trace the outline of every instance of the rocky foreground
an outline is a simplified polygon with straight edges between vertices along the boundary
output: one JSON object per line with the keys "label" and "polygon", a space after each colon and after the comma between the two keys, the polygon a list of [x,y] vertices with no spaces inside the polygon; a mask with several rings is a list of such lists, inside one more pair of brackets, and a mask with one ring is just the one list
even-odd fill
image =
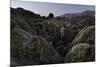
{"label": "rocky foreground", "polygon": [[18,9],[11,8],[11,66],[33,65],[48,64],[66,63],[79,62],[84,62],[95,61],[95,16],[82,15],[77,17],[72,18],[68,19],[70,18],[50,17],[51,16],[46,17],[42,17],[39,15],[34,13],[27,10],[25,10],[21,8],[16,8]]}

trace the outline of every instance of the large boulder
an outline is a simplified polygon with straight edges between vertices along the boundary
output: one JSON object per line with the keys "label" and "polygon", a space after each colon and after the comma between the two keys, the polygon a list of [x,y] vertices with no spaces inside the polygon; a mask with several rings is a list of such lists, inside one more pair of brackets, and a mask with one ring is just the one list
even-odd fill
{"label": "large boulder", "polygon": [[[54,63],[59,63],[63,62],[63,59],[59,54],[53,47],[50,43],[46,41],[46,39],[40,36],[34,36],[31,34],[21,29],[19,29],[15,28],[14,30],[13,28],[11,39],[12,37],[11,42],[11,48],[12,56],[16,58],[17,59],[21,60],[21,62],[24,62],[25,60],[30,61],[35,61],[39,64],[44,64],[49,63],[47,64]],[[26,64],[28,64],[27,62]]]}
{"label": "large boulder", "polygon": [[[24,30],[30,33],[35,35],[36,33],[33,27],[32,26],[31,22],[27,19],[23,18],[17,17],[12,16],[11,19],[11,26],[14,27],[19,27]],[[16,23],[16,25],[13,24]]]}
{"label": "large boulder", "polygon": [[94,61],[95,59],[95,49],[94,51],[95,47],[90,45],[86,43],[79,43],[81,44],[76,44],[68,53],[66,56],[65,61],[65,62],[69,63],[74,62],[83,62]]}
{"label": "large boulder", "polygon": [[[58,54],[57,52],[53,47],[53,46],[46,41],[43,37],[36,36],[34,37],[33,38],[29,44],[27,44],[27,45],[24,49],[23,47],[24,51],[24,54],[25,52],[27,56],[25,56],[25,58],[28,57],[28,59],[33,59],[33,61],[35,57],[35,60],[39,62],[40,64],[51,63],[57,63],[62,62],[62,59],[60,55],[59,56],[59,52]],[[26,51],[26,49],[27,49],[27,50]]]}
{"label": "large boulder", "polygon": [[79,43],[87,43],[93,45],[95,44],[95,26],[90,26],[88,27],[84,27],[77,35],[73,41],[72,44],[75,45]]}
{"label": "large boulder", "polygon": [[32,34],[29,33],[19,28],[14,28],[13,30],[12,28],[11,35],[11,55],[15,57],[20,58],[20,50],[23,46],[24,47],[30,42],[32,38]]}

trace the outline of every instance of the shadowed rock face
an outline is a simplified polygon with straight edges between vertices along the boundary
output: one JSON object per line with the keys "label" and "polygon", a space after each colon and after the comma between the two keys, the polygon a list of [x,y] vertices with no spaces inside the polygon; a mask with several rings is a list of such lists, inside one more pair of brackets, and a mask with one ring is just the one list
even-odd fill
{"label": "shadowed rock face", "polygon": [[[15,66],[26,65],[30,65],[45,64],[49,64],[62,63],[66,62],[67,63],[73,62],[90,61],[94,61],[95,59],[95,28],[94,24],[86,25],[88,24],[82,25],[81,23],[81,19],[83,18],[79,19],[77,17],[77,21],[76,22],[74,17],[74,19],[58,18],[54,18],[42,17],[39,15],[34,13],[27,10],[25,10],[21,8],[15,9],[11,8],[11,65]],[[87,18],[85,19],[88,19],[88,16]],[[83,21],[85,18],[85,16],[84,18]],[[90,18],[91,20],[91,17]]]}

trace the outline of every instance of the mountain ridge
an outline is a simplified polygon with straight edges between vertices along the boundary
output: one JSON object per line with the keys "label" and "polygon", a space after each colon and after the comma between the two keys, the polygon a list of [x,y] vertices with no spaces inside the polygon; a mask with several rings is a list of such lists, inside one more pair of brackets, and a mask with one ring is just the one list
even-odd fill
{"label": "mountain ridge", "polygon": [[66,18],[70,18],[68,19],[73,18],[81,16],[94,16],[95,15],[95,11],[89,10],[84,11],[75,13],[66,13],[62,15],[61,15],[57,17]]}

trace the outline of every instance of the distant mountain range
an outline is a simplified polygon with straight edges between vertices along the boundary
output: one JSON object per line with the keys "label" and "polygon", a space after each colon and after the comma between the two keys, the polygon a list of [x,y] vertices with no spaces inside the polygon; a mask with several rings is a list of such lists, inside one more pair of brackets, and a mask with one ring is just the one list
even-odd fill
{"label": "distant mountain range", "polygon": [[[44,18],[40,16],[40,15],[28,10],[26,10],[22,8],[11,8],[11,12],[13,16],[14,15],[21,17],[22,15],[22,17],[31,18]],[[68,19],[72,18],[76,18],[82,16],[95,16],[95,11],[92,11],[88,10],[86,11],[75,13],[67,13],[60,16],[56,16],[58,17],[63,18],[70,18]],[[44,15],[44,17],[45,17],[45,16]]]}
{"label": "distant mountain range", "polygon": [[92,11],[88,10],[86,11],[85,11],[77,13],[67,13],[60,16],[57,17],[66,18],[73,18],[83,16],[95,16],[95,11]]}

